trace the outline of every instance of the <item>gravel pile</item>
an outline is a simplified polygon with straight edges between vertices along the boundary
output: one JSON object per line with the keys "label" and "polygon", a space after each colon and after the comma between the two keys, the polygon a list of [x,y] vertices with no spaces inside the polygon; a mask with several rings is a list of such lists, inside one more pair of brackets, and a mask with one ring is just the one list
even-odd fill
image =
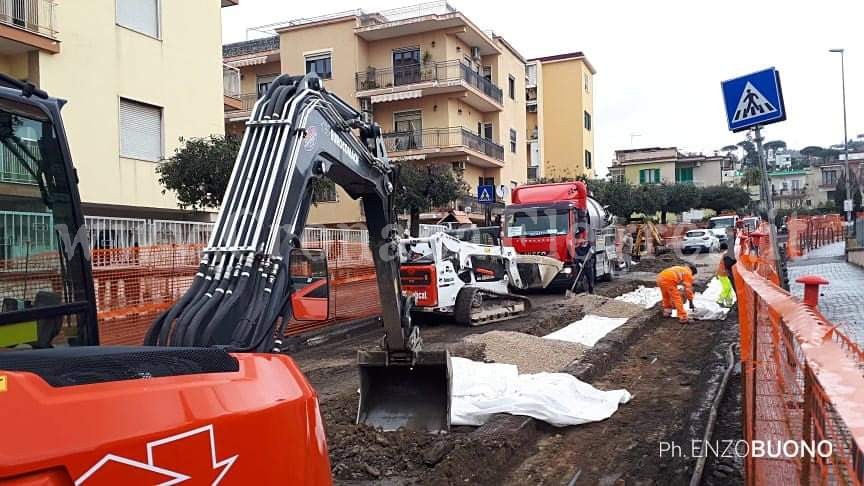
{"label": "gravel pile", "polygon": [[594,310],[606,303],[611,299],[600,295],[593,294],[581,293],[573,296],[573,302],[582,306],[582,310],[584,314],[595,313]]}
{"label": "gravel pile", "polygon": [[640,305],[620,300],[611,299],[602,305],[594,309],[591,313],[604,317],[631,318],[646,312],[645,308]]}
{"label": "gravel pile", "polygon": [[580,344],[541,338],[524,333],[505,331],[493,331],[485,333],[468,336],[464,339],[467,343],[483,345],[485,360],[500,363],[515,364],[521,373],[557,372],[576,360],[581,358],[586,348]]}

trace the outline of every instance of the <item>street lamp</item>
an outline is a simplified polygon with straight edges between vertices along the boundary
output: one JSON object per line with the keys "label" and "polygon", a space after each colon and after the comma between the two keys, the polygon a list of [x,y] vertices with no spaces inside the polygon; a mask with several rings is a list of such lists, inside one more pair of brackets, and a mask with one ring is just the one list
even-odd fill
{"label": "street lamp", "polygon": [[[836,48],[834,49],[829,49],[829,52],[834,53],[839,53],[841,58],[841,77],[842,91],[843,113],[844,141],[844,154],[845,184],[846,199],[853,200],[851,192],[848,145],[847,125],[846,104],[845,81],[845,49],[841,48]],[[847,212],[847,220],[851,221],[851,210]]]}

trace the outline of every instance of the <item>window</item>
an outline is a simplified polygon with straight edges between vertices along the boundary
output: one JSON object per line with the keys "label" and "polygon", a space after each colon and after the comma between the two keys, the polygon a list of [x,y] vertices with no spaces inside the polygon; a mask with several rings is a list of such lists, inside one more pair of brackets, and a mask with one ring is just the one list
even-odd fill
{"label": "window", "polygon": [[511,153],[516,153],[517,149],[517,135],[516,130],[512,129],[509,130],[510,149]]}
{"label": "window", "polygon": [[584,152],[584,156],[585,168],[587,169],[591,169],[593,164],[592,158],[592,154],[590,151],[586,150]]}
{"label": "window", "polygon": [[799,190],[800,188],[800,180],[796,179],[791,181],[791,188],[795,191]]}
{"label": "window", "polygon": [[387,148],[397,151],[423,148],[422,131],[422,114],[421,110],[412,110],[408,111],[398,112],[394,113],[394,129],[397,135],[394,139],[395,146]]}
{"label": "window", "polygon": [[693,167],[676,167],[675,171],[676,183],[685,183],[683,184],[693,183]]}
{"label": "window", "polygon": [[158,161],[162,159],[163,153],[162,147],[163,121],[162,108],[121,98],[119,114],[120,138],[120,156],[149,161]]}
{"label": "window", "polygon": [[488,185],[494,185],[494,177],[486,177],[480,176],[478,179],[478,184],[479,186]]}
{"label": "window", "polygon": [[591,114],[586,111],[584,113],[584,126],[586,130],[590,131],[592,128],[591,118]]}
{"label": "window", "polygon": [[305,57],[306,71],[308,73],[314,72],[319,75],[322,79],[332,79],[332,72],[331,55],[327,53],[325,54],[320,54]]}
{"label": "window", "polygon": [[836,170],[824,170],[822,173],[822,185],[828,185],[832,186],[836,185],[838,175]]}
{"label": "window", "polygon": [[589,74],[585,73],[587,74],[584,74],[584,89],[586,93],[590,93],[591,78]]}
{"label": "window", "polygon": [[271,84],[278,76],[278,74],[273,74],[269,75],[261,75],[257,76],[256,81],[256,88],[257,94],[259,98],[265,95],[269,88]]}
{"label": "window", "polygon": [[394,85],[398,86],[401,85],[415,83],[419,82],[421,78],[420,59],[421,59],[419,47],[411,47],[393,50],[393,67]]}
{"label": "window", "polygon": [[639,171],[640,184],[660,183],[660,169],[643,169]]}
{"label": "window", "polygon": [[160,17],[159,0],[116,0],[116,24],[155,38],[160,38]]}
{"label": "window", "polygon": [[483,66],[482,71],[482,75],[486,80],[491,82],[492,78],[492,70],[491,66],[485,65],[487,66]]}
{"label": "window", "polygon": [[493,140],[493,127],[492,123],[478,122],[478,135],[482,138],[489,140]]}
{"label": "window", "polygon": [[515,99],[515,79],[512,75],[508,75],[508,94],[511,99]]}

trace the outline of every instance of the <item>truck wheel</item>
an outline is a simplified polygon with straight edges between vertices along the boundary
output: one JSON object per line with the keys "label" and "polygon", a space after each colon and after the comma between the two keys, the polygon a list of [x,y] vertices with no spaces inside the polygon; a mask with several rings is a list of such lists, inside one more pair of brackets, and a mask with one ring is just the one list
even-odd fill
{"label": "truck wheel", "polygon": [[454,308],[454,319],[457,323],[471,326],[471,317],[474,307],[482,301],[482,296],[479,292],[479,289],[472,287],[465,287],[460,290],[457,296]]}

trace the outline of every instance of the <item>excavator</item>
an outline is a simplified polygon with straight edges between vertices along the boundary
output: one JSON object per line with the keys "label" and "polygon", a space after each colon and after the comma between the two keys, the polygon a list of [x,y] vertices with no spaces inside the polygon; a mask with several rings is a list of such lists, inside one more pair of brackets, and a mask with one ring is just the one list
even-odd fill
{"label": "excavator", "polygon": [[436,432],[449,430],[451,371],[447,351],[424,351],[419,330],[411,320],[412,296],[402,296],[399,269],[398,231],[393,204],[399,174],[386,155],[380,128],[326,89],[314,72],[304,76],[281,75],[254,105],[213,232],[189,290],[150,326],[143,346],[119,347],[99,346],[93,278],[77,182],[60,112],[64,102],[27,83],[0,74],[0,153],[4,164],[21,167],[21,183],[0,182],[0,215],[4,216],[0,252],[0,409],[5,420],[0,446],[0,483],[20,485],[175,484],[189,480],[211,484],[330,484],[330,469],[317,395],[291,358],[281,352],[282,337],[290,321],[326,319],[326,260],[320,251],[303,248],[300,239],[311,204],[313,181],[326,176],[363,203],[381,303],[382,339],[378,347],[358,351],[360,387],[357,422],[388,431],[403,428]]}

